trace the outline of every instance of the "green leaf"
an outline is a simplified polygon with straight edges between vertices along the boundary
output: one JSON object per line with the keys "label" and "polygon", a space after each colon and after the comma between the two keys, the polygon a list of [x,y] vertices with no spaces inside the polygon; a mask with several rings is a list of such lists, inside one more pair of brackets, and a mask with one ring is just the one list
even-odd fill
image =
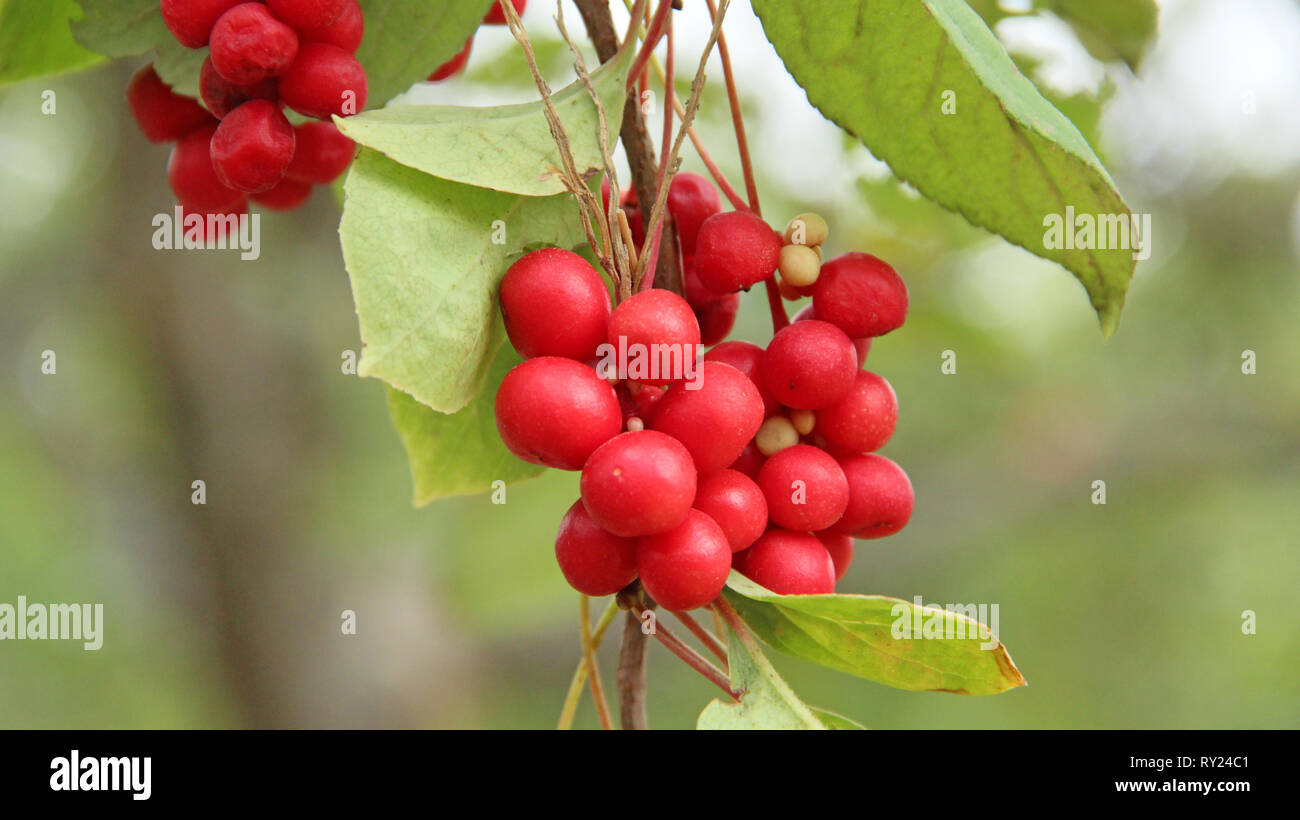
{"label": "green leaf", "polygon": [[12,83],[31,78],[56,74],[83,68],[101,61],[103,57],[82,47],[71,37],[70,20],[81,18],[82,13],[75,0],[0,0],[0,85]]}
{"label": "green leaf", "polygon": [[199,94],[199,70],[208,53],[207,49],[188,49],[177,42],[163,21],[158,0],[79,0],[86,17],[73,25],[73,33],[79,43],[92,51],[114,58],[142,55],[152,51],[156,52],[155,69],[161,79],[178,93],[197,98]]}
{"label": "green leaf", "polygon": [[1155,0],[1045,0],[1045,5],[1073,28],[1080,41],[1094,57],[1104,61],[1122,60],[1136,71],[1148,43],[1156,34],[1158,13]]}
{"label": "green leaf", "polygon": [[[963,0],[753,0],[766,33],[794,77],[822,113],[854,136],[925,196],[1036,254],[1070,269],[1086,288],[1106,336],[1116,329],[1136,262],[1130,249],[1048,248],[1044,220],[1072,206],[1076,214],[1127,216],[1131,213],[1097,156],[1075,126],[1020,73],[996,37]],[[944,114],[945,100],[956,105],[955,113]]]}
{"label": "green leaf", "polygon": [[446,414],[461,410],[479,393],[504,335],[495,300],[496,287],[512,259],[532,246],[574,247],[584,238],[575,204],[568,196],[526,197],[441,180],[399,164],[372,150],[362,150],[345,184],[345,202],[340,231],[345,263],[350,277],[364,346],[359,375],[379,378],[423,404]]}
{"label": "green leaf", "polygon": [[[342,132],[359,143],[379,151],[398,162],[434,176],[471,185],[532,196],[554,195],[565,190],[555,172],[561,159],[539,102],[491,107],[433,106],[406,105],[366,112],[337,122]],[[553,102],[565,128],[578,169],[594,174],[602,167],[598,136],[598,114],[585,87],[577,80],[554,94]],[[633,50],[625,48],[620,56],[594,70],[591,77],[605,108],[611,144],[617,137],[626,95],[625,82]]]}
{"label": "green leaf", "polygon": [[495,425],[494,406],[495,389],[510,369],[522,359],[507,344],[498,354],[488,375],[487,384],[493,389],[486,389],[460,411],[452,414],[439,413],[421,404],[406,394],[388,387],[388,404],[390,415],[407,451],[414,485],[413,504],[418,507],[448,496],[478,493],[492,488],[496,480],[511,484],[539,475],[546,468],[517,459],[501,441]]}
{"label": "green leaf", "polygon": [[814,714],[827,729],[838,730],[865,730],[866,727],[842,715],[815,707],[809,707]]}
{"label": "green leaf", "polygon": [[365,35],[357,56],[367,72],[368,105],[377,108],[426,78],[464,47],[465,40],[477,30],[484,16],[495,0],[360,0],[365,22]]}
{"label": "green leaf", "polygon": [[[779,650],[819,664],[897,688],[979,695],[999,693],[1026,683],[1003,646],[983,625],[965,615],[935,608],[920,608],[894,597],[857,595],[776,595],[733,571],[727,582],[726,598],[761,639]],[[909,637],[916,615],[920,615],[922,636]],[[907,628],[900,638],[894,635],[896,624]],[[987,650],[980,646],[990,640],[994,645]],[[927,624],[938,632],[926,633]]]}
{"label": "green leaf", "polygon": [[800,700],[776,671],[751,636],[740,636],[731,630],[728,645],[728,657],[733,691],[741,693],[739,704],[714,700],[704,709],[697,721],[697,730],[776,729],[819,730],[827,728],[817,717],[811,708]]}

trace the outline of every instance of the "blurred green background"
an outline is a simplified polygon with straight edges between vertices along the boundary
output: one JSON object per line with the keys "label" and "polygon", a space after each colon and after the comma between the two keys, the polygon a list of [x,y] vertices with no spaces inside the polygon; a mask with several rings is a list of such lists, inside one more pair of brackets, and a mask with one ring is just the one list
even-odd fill
{"label": "blurred green background", "polygon": [[[1153,258],[1139,266],[1119,333],[1104,344],[1082,289],[1068,273],[985,234],[912,194],[808,107],[742,2],[728,23],[769,221],[813,208],[831,221],[830,251],[867,250],[893,262],[912,290],[909,323],[873,346],[869,366],[893,382],[903,407],[898,432],[884,452],[908,469],[918,496],[912,525],[894,538],[861,544],[842,590],[1000,606],[1000,634],[1030,686],[987,698],[900,692],[771,653],[778,668],[806,700],[876,727],[1300,727],[1300,626],[1291,600],[1300,578],[1300,9],[1293,2],[1162,2],[1161,32],[1137,74],[1094,62],[1053,20],[1006,20],[998,33],[1095,143],[1136,211],[1153,213]],[[578,655],[577,602],[553,563],[553,528],[577,492],[576,474],[553,473],[510,488],[504,507],[478,496],[412,509],[406,457],[388,419],[382,385],[342,373],[342,356],[361,345],[336,235],[338,207],[324,190],[300,213],[263,215],[261,260],[241,263],[236,252],[154,252],[150,219],[173,206],[164,171],[168,150],[138,136],[121,96],[134,64],[121,62],[0,90],[0,602],[103,602],[105,648],[89,653],[73,642],[0,642],[0,727],[348,727],[539,728],[553,726]],[[480,34],[467,77],[412,91],[411,99],[476,104],[530,98],[527,75],[504,30]],[[689,728],[715,691],[659,647],[651,646],[649,710],[652,727]],[[724,98],[716,87],[706,94],[700,130],[732,180],[740,180]],[[567,71],[544,7],[525,16],[556,83]],[[761,291],[747,295],[735,336],[762,342],[770,335]],[[704,30],[680,36],[681,60],[695,61]],[[341,611],[357,612],[358,635],[340,635]],[[612,687],[615,638],[603,650],[606,687]],[[194,479],[207,482],[207,506],[189,503]],[[43,90],[57,92],[57,115],[41,114]],[[1242,611],[1256,612],[1258,635],[1242,635]],[[43,350],[56,351],[57,375],[41,374]],[[1091,504],[1093,480],[1107,482],[1107,504]],[[1244,350],[1256,352],[1258,374],[1241,373]],[[945,350],[956,353],[957,374],[939,372]],[[585,699],[577,725],[596,725]]]}

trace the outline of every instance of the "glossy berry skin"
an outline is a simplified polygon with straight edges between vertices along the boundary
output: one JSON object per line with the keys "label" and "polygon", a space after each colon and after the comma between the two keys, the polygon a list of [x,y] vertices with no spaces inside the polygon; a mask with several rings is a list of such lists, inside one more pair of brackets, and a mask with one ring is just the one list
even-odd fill
{"label": "glossy berry skin", "polygon": [[176,39],[186,48],[197,49],[208,45],[211,32],[218,19],[231,8],[241,4],[245,0],[161,0],[161,13],[164,23]]}
{"label": "glossy berry skin", "polygon": [[780,236],[758,216],[749,211],[730,211],[716,214],[707,218],[700,226],[695,247],[695,263],[700,280],[704,286],[717,293],[727,293],[748,288],[772,275],[778,265],[782,244]]}
{"label": "glossy berry skin", "polygon": [[603,528],[617,535],[632,537],[661,533],[676,527],[684,520],[696,493],[697,473],[687,450],[672,437],[650,430],[620,434],[598,447],[583,466],[580,484],[583,503],[593,519]]}
{"label": "glossy berry skin", "polygon": [[780,451],[768,458],[760,469],[756,480],[767,501],[770,519],[777,526],[796,531],[814,531],[828,528],[840,520],[849,502],[849,486],[844,471],[832,456],[820,449],[809,445],[799,444]]}
{"label": "glossy berry skin", "polygon": [[317,29],[334,23],[347,10],[348,0],[267,0],[270,9],[276,17],[298,30],[309,29]]}
{"label": "glossy berry skin", "polygon": [[852,562],[854,550],[853,537],[846,535],[842,535],[827,531],[813,533],[823,544],[830,556],[835,569],[835,582],[842,580]]}
{"label": "glossy berry skin", "polygon": [[775,593],[784,595],[833,593],[836,579],[835,569],[831,556],[821,541],[811,534],[771,528],[754,545],[736,556],[736,569],[760,585]]}
{"label": "glossy berry skin", "polygon": [[224,118],[212,137],[211,148],[213,166],[218,176],[228,187],[248,193],[259,193],[270,190],[282,179],[294,153],[295,139],[293,129],[277,105],[265,100],[253,100],[240,106]]}
{"label": "glossy berry skin", "polygon": [[527,360],[514,367],[503,380],[495,401],[495,414],[498,431],[507,448],[524,461],[567,470],[579,470],[594,451],[619,433],[623,424],[618,400],[612,387],[587,366],[569,359],[554,357],[541,357]]}
{"label": "glossy berry skin", "polygon": [[[635,347],[639,345],[646,362],[657,362],[654,375],[640,375],[636,380],[646,384],[662,386],[684,377],[685,372],[664,372],[663,363],[682,365],[687,361],[694,362],[700,343],[700,328],[690,305],[681,297],[669,291],[653,288],[636,294],[621,303],[613,310],[608,326],[607,340],[617,350],[626,347],[630,364],[637,352]],[[664,351],[671,351],[672,356],[663,356]]]}
{"label": "glossy berry skin", "polygon": [[356,145],[351,139],[342,134],[332,122],[307,122],[294,127],[296,144],[294,156],[285,173],[286,178],[314,184],[328,184],[345,172],[356,154]]}
{"label": "glossy berry skin", "polygon": [[830,405],[846,395],[854,385],[858,367],[856,351],[851,340],[837,326],[818,320],[810,320],[792,324],[779,331],[769,344],[762,362],[762,373],[766,386],[778,402],[788,407],[817,410]]}
{"label": "glossy berry skin", "polygon": [[301,206],[311,195],[313,188],[311,184],[290,179],[286,177],[270,189],[264,192],[251,195],[251,199],[258,204],[268,209],[276,211],[292,211]]}
{"label": "glossy berry skin", "polygon": [[673,384],[656,408],[651,427],[680,441],[690,453],[700,474],[705,475],[725,468],[737,459],[763,422],[763,405],[758,390],[746,376],[731,366],[718,362],[704,361],[694,381],[681,381]]}
{"label": "glossy berry skin", "polygon": [[324,43],[336,46],[354,55],[364,38],[364,16],[357,0],[346,0],[345,8],[338,18],[332,23],[323,27],[298,29],[300,44],[313,43]]}
{"label": "glossy berry skin", "polygon": [[280,75],[279,90],[282,101],[292,109],[306,116],[327,119],[332,115],[349,116],[364,110],[368,92],[365,71],[353,55],[338,47],[323,43],[309,43],[301,47],[297,59]]}
{"label": "glossy berry skin", "polygon": [[758,449],[755,443],[751,441],[742,451],[740,456],[728,468],[741,473],[752,479],[756,479],[759,471],[767,459]]}
{"label": "glossy berry skin", "polygon": [[728,294],[701,306],[692,305],[700,330],[702,344],[707,346],[716,344],[726,338],[733,328],[737,317],[740,305],[740,294]]}
{"label": "glossy berry skin", "polygon": [[255,99],[262,99],[274,102],[278,99],[277,84],[275,78],[267,78],[258,83],[248,86],[237,85],[227,80],[217,72],[210,57],[203,62],[200,73],[200,96],[210,112],[218,118],[223,118],[237,107],[248,101]]}
{"label": "glossy berry skin", "polygon": [[580,593],[595,597],[615,594],[637,578],[637,543],[635,539],[617,536],[602,529],[593,521],[580,500],[571,506],[561,521],[555,543],[556,558],[561,570],[569,584]]}
{"label": "glossy berry skin", "polygon": [[898,416],[898,404],[895,392],[887,380],[872,372],[859,369],[853,386],[843,398],[817,412],[816,430],[835,448],[854,453],[872,452],[881,448],[889,441],[895,429]]}
{"label": "glossy berry skin", "polygon": [[[864,367],[868,357],[871,346],[871,337],[859,337],[853,339],[855,349],[858,355],[858,361],[859,367]],[[796,322],[817,319],[813,304],[809,303],[794,315],[791,321]]]}
{"label": "glossy berry skin", "polygon": [[201,107],[194,99],[174,93],[158,76],[151,63],[138,70],[128,84],[126,93],[127,101],[138,127],[150,142],[158,143],[178,140],[198,127],[212,122],[212,115]]}
{"label": "glossy berry skin", "polygon": [[510,266],[501,282],[499,302],[507,333],[513,346],[525,358],[540,356],[560,356],[582,361],[596,358],[599,346],[605,342],[611,314],[609,293],[599,273],[581,256],[568,250],[557,248],[545,248],[528,253]]}
{"label": "glossy berry skin", "polygon": [[735,470],[723,469],[700,479],[694,504],[694,508],[705,513],[722,528],[732,552],[738,552],[747,548],[765,531],[768,521],[768,511],[766,501],[760,488],[751,478]]}
{"label": "glossy berry skin", "polygon": [[673,177],[667,196],[667,207],[677,227],[679,241],[683,254],[695,254],[699,230],[705,220],[721,211],[721,200],[717,190],[708,178],[691,172],[679,172]]}
{"label": "glossy berry skin", "polygon": [[764,353],[763,349],[752,343],[738,340],[721,343],[712,348],[704,357],[705,361],[715,361],[731,365],[748,377],[758,389],[764,403],[764,416],[769,417],[780,412],[780,406],[771,392],[766,388],[761,369]]}
{"label": "glossy berry skin", "polygon": [[230,83],[241,86],[249,86],[277,76],[296,59],[299,49],[298,35],[292,28],[279,20],[262,3],[248,2],[234,7],[221,16],[212,30],[210,42],[210,58],[216,71]]}
{"label": "glossy berry skin", "polygon": [[169,182],[179,202],[188,209],[205,212],[229,212],[242,205],[246,198],[244,194],[225,185],[218,176],[213,165],[210,144],[218,125],[217,121],[211,120],[209,124],[197,128],[178,141],[169,158],[167,170]]}
{"label": "glossy berry skin", "polygon": [[472,49],[473,41],[472,35],[466,39],[463,49],[432,72],[427,79],[428,82],[439,82],[460,73],[466,66]]}
{"label": "glossy berry skin", "polygon": [[914,503],[914,493],[910,480],[900,466],[888,458],[875,454],[846,456],[839,461],[849,488],[849,500],[843,515],[829,530],[862,539],[886,537],[900,531],[910,520]]}
{"label": "glossy berry skin", "polygon": [[[489,25],[507,25],[507,20],[505,14],[499,3],[495,3],[483,18],[483,23]],[[517,14],[522,15],[526,7],[527,0],[512,0],[512,4]]]}
{"label": "glossy berry skin", "polygon": [[637,554],[637,570],[645,590],[659,605],[671,611],[684,611],[707,605],[721,593],[730,571],[732,554],[723,530],[705,513],[691,509],[680,524],[666,532],[638,539]]}
{"label": "glossy berry skin", "polygon": [[881,336],[904,324],[908,307],[908,294],[906,286],[892,267],[876,257],[863,253],[848,253],[826,262],[814,287],[813,302],[817,318],[834,324],[852,338]]}

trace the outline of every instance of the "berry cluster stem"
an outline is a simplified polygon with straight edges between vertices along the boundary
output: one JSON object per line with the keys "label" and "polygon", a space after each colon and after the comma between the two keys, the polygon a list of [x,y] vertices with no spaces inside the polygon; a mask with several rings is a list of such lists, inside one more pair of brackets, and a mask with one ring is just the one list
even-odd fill
{"label": "berry cluster stem", "polygon": [[[616,602],[611,600],[593,629],[587,627],[582,629],[584,652],[574,672],[557,725],[557,730],[571,729],[577,707],[591,670],[596,668],[594,664],[594,652],[600,645],[606,632],[620,610]],[[581,596],[580,613],[583,623],[589,622],[588,602],[587,596]],[[586,650],[589,641],[592,655],[590,659]],[[607,706],[604,711],[608,718]],[[587,633],[591,636],[588,642]]]}

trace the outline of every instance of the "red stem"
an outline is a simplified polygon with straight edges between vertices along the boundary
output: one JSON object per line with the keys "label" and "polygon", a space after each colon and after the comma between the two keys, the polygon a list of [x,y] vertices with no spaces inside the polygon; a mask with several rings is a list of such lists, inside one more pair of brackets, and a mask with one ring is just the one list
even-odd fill
{"label": "red stem", "polygon": [[648,28],[644,43],[628,75],[627,88],[631,89],[637,78],[642,78],[645,73],[651,56],[665,30],[665,22],[672,7],[672,0],[662,0]]}
{"label": "red stem", "polygon": [[[737,694],[732,690],[728,676],[671,633],[665,626],[655,621],[654,637],[670,651],[689,666],[718,687],[734,700],[738,700]],[[640,620],[645,610],[634,609]]]}
{"label": "red stem", "polygon": [[688,614],[684,612],[673,612],[674,616],[686,626],[720,661],[724,670],[728,669],[729,661],[726,652],[713,636]]}

